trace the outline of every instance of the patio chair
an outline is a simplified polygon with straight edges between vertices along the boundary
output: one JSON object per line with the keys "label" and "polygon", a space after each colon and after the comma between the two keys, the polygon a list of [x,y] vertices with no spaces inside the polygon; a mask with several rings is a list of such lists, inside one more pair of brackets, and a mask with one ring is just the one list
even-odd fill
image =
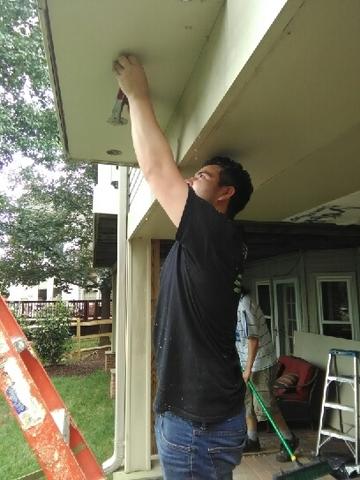
{"label": "patio chair", "polygon": [[313,429],[316,426],[319,418],[320,403],[314,394],[314,392],[319,376],[319,369],[304,359],[298,357],[285,355],[279,357],[279,368],[277,380],[274,382],[273,390],[279,406],[284,417],[287,422],[309,423]]}

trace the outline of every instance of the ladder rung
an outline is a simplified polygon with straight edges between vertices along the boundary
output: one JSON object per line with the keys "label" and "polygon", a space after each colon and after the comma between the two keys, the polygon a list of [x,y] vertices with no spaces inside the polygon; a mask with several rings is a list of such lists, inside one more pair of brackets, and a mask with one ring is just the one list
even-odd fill
{"label": "ladder rung", "polygon": [[322,435],[326,435],[326,436],[340,439],[352,442],[354,442],[356,441],[355,437],[345,434],[343,432],[333,429],[321,429],[320,432]]}
{"label": "ladder rung", "polygon": [[353,413],[355,411],[354,407],[348,406],[333,402],[326,402],[324,405],[325,407],[333,409],[340,410]]}
{"label": "ladder rung", "polygon": [[327,379],[329,381],[335,381],[339,382],[344,383],[354,384],[354,377],[352,376],[328,376]]}

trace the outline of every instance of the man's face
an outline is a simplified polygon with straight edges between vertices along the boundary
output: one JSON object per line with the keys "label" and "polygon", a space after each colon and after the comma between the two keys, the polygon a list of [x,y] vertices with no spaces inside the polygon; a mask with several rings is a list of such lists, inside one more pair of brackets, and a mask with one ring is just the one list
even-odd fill
{"label": "man's face", "polygon": [[198,196],[215,206],[218,199],[221,195],[222,191],[224,187],[219,187],[219,180],[221,169],[218,165],[207,165],[202,168],[192,177],[186,180],[187,184],[192,187],[197,196]]}

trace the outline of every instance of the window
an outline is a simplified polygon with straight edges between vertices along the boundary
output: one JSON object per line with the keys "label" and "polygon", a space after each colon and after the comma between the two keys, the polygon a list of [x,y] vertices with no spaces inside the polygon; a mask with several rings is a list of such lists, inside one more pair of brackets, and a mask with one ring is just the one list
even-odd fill
{"label": "window", "polygon": [[47,289],[38,289],[38,300],[41,301],[46,301],[47,299]]}
{"label": "window", "polygon": [[348,339],[353,339],[353,318],[351,304],[351,277],[318,277],[317,282],[319,316],[320,322],[320,332],[325,335]]}
{"label": "window", "polygon": [[54,287],[53,290],[53,299],[57,299],[60,298],[61,300],[61,295],[62,291],[61,288],[57,287]]}
{"label": "window", "polygon": [[266,282],[262,283],[256,283],[256,295],[257,301],[264,315],[269,330],[272,334],[272,312],[271,299],[270,286],[270,282]]}

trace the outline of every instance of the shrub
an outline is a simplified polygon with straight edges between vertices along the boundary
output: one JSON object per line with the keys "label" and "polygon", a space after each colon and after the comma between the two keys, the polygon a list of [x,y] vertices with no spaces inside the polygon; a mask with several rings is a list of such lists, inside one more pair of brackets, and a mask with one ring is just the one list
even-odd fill
{"label": "shrub", "polygon": [[17,314],[17,313],[13,311],[13,313],[17,321],[24,333],[28,340],[32,341],[32,333],[31,324],[30,322],[25,316]]}
{"label": "shrub", "polygon": [[42,362],[49,365],[59,364],[64,359],[65,354],[71,349],[71,335],[70,326],[71,312],[68,306],[62,302],[56,302],[58,303],[46,306],[36,313],[36,327],[31,330],[31,338],[34,346]]}

